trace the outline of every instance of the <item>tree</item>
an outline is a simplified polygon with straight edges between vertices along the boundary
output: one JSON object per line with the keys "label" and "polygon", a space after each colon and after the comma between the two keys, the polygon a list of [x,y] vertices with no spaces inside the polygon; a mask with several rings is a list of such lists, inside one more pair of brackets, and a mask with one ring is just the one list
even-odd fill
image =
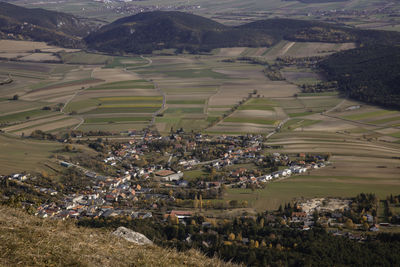
{"label": "tree", "polygon": [[19,96],[16,94],[15,94],[12,99],[13,100],[15,101],[19,99]]}
{"label": "tree", "polygon": [[345,223],[345,227],[349,229],[354,229],[355,226],[352,220],[351,219],[347,219]]}
{"label": "tree", "polygon": [[194,200],[193,205],[194,203],[194,209],[197,209],[199,205],[199,201],[197,197],[197,195],[196,193]]}
{"label": "tree", "polygon": [[234,233],[230,233],[228,237],[228,238],[230,241],[234,241],[235,239],[235,234]]}

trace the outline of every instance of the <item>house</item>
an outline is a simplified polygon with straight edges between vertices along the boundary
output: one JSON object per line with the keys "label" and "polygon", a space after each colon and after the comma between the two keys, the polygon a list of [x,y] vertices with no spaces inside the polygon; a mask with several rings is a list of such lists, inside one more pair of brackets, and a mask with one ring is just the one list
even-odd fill
{"label": "house", "polygon": [[377,224],[372,225],[369,229],[369,231],[375,232],[379,231],[379,225]]}
{"label": "house", "polygon": [[181,172],[176,173],[170,170],[162,170],[155,173],[155,174],[163,180],[166,181],[176,181],[183,177],[183,173]]}
{"label": "house", "polygon": [[169,215],[170,216],[175,216],[179,219],[188,218],[193,216],[193,212],[189,211],[184,211],[172,210]]}
{"label": "house", "polygon": [[305,221],[306,217],[307,219],[307,214],[304,212],[292,212],[291,217],[292,221],[294,222],[298,222]]}
{"label": "house", "polygon": [[177,181],[176,184],[180,187],[187,187],[189,184],[189,182],[185,180],[180,180],[182,181]]}
{"label": "house", "polygon": [[238,169],[233,172],[232,172],[231,176],[232,174],[232,177],[239,177],[244,174],[247,170],[246,168],[240,168]]}

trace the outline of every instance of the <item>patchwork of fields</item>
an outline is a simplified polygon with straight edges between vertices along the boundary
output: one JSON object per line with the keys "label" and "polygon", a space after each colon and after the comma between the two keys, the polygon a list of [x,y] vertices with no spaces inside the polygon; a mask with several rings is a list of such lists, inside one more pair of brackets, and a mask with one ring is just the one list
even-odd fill
{"label": "patchwork of fields", "polygon": [[[316,82],[321,78],[310,69],[286,67],[282,71],[285,81],[271,81],[263,74],[264,66],[241,61],[223,60],[242,56],[259,57],[272,61],[282,55],[300,56],[322,55],[334,51],[351,48],[354,44],[331,44],[282,42],[271,48],[223,48],[209,55],[154,55],[150,57],[115,57],[72,51],[62,55],[69,64],[42,63],[0,62],[2,77],[13,76],[13,83],[0,86],[0,130],[15,135],[27,135],[36,130],[54,133],[62,133],[70,130],[119,132],[137,130],[151,127],[166,135],[173,129],[183,128],[186,132],[197,131],[212,134],[241,134],[254,133],[266,135],[273,133],[265,145],[279,147],[279,153],[295,154],[300,152],[317,153],[331,153],[332,165],[312,173],[269,184],[266,189],[254,193],[244,189],[233,189],[228,192],[227,199],[248,200],[256,210],[272,208],[295,197],[352,196],[360,192],[375,192],[380,196],[400,191],[400,112],[341,98],[336,92],[302,94],[298,85]],[[28,54],[22,43],[9,53]],[[42,50],[55,48],[37,44]],[[35,155],[35,144],[30,144]],[[46,152],[43,157],[52,154]],[[57,149],[49,146],[48,150]]]}

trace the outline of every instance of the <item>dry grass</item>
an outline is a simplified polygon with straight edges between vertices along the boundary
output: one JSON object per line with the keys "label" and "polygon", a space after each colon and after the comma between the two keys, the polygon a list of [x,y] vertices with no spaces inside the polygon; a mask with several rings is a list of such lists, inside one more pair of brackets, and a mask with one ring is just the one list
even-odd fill
{"label": "dry grass", "polygon": [[211,259],[194,250],[181,253],[171,249],[165,249],[155,246],[149,246],[145,247],[134,245],[122,239],[118,239],[105,230],[78,228],[71,222],[67,222],[42,219],[29,215],[21,211],[0,205],[0,266],[7,266],[131,266],[234,266],[231,264],[225,263],[217,259]]}

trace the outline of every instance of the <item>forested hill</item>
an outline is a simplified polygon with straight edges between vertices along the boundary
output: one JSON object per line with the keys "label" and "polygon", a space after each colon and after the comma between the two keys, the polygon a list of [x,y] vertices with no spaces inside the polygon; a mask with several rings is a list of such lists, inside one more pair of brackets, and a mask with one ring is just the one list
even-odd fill
{"label": "forested hill", "polygon": [[319,67],[325,72],[328,79],[338,81],[339,89],[343,91],[347,95],[352,98],[371,103],[382,105],[386,107],[393,107],[400,108],[400,46],[368,46],[366,47],[350,50],[331,55],[326,59],[320,63]]}
{"label": "forested hill", "polygon": [[43,41],[57,45],[71,47],[78,47],[84,44],[81,40],[81,38],[87,35],[92,28],[86,21],[65,13],[50,11],[38,8],[32,9],[26,8],[3,2],[0,2],[0,39],[10,38],[11,39],[27,39],[37,41]]}
{"label": "forested hill", "polygon": [[344,25],[327,23],[318,21],[314,21],[278,18],[278,19],[261,20],[239,26],[238,28],[243,29],[256,30],[272,36],[277,40],[285,39],[285,40],[305,42],[305,41],[312,42],[332,42],[336,43],[349,42],[355,42],[359,44],[385,44],[389,45],[396,44],[400,44],[400,33],[396,32],[372,30],[365,30],[353,28]]}
{"label": "forested hill", "polygon": [[120,52],[149,53],[155,50],[167,48],[172,48],[183,49],[194,52],[199,51],[207,51],[213,48],[235,46],[268,46],[273,44],[274,40],[268,34],[260,33],[254,30],[244,30],[226,26],[209,19],[196,15],[180,12],[166,12],[158,11],[144,13],[120,19],[108,25],[89,35],[86,39],[89,47],[97,50],[111,52]]}
{"label": "forested hill", "polygon": [[343,25],[312,21],[288,19],[274,19],[262,20],[235,27],[230,27],[200,16],[181,12],[166,12],[159,11],[143,13],[120,19],[103,27],[85,38],[88,45],[91,49],[115,53],[149,53],[156,49],[175,48],[179,51],[186,50],[191,52],[208,51],[214,48],[247,46],[249,47],[270,46],[282,40],[328,42],[355,42],[359,44],[393,44],[400,43],[400,33],[385,31],[362,30],[348,27]]}

